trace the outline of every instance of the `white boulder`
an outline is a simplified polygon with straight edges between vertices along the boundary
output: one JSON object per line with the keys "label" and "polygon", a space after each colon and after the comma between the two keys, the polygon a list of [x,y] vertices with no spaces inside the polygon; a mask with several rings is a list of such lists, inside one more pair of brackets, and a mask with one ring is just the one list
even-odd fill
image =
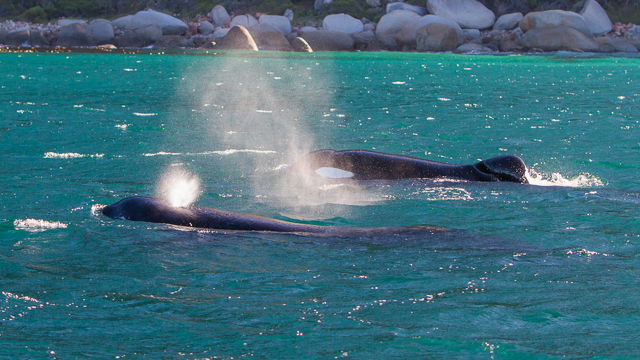
{"label": "white boulder", "polygon": [[250,14],[246,14],[246,15],[235,16],[231,21],[230,26],[231,27],[238,25],[244,26],[245,28],[249,28],[251,27],[259,24],[258,20]]}
{"label": "white boulder", "polygon": [[126,27],[129,28],[136,29],[153,25],[158,25],[161,29],[163,35],[182,35],[188,28],[187,24],[180,20],[166,14],[149,9],[145,11],[141,11],[135,14]]}
{"label": "white boulder", "polygon": [[401,48],[396,41],[396,34],[402,30],[406,26],[416,20],[420,19],[419,15],[411,11],[403,10],[396,10],[383,16],[378,23],[376,29],[376,36],[378,40],[382,42],[385,46],[391,50],[397,50]]}
{"label": "white boulder", "polygon": [[412,5],[403,3],[404,2],[400,1],[398,2],[388,3],[386,8],[386,12],[389,13],[396,10],[405,10],[414,12],[419,15],[423,16],[427,14],[427,8]]}
{"label": "white boulder", "polygon": [[587,0],[580,14],[584,18],[588,25],[593,35],[597,36],[605,34],[612,30],[612,24],[606,12],[599,4],[596,0]]}
{"label": "white boulder", "polygon": [[502,31],[505,30],[512,30],[518,27],[519,22],[523,19],[523,14],[518,12],[519,13],[515,13],[507,14],[500,16],[493,26],[493,29]]}
{"label": "white boulder", "polygon": [[495,21],[495,14],[481,3],[475,0],[427,0],[427,8],[430,13],[443,18],[449,19],[455,22],[462,28],[481,29],[491,28]]}
{"label": "white boulder", "polygon": [[548,11],[536,12],[531,12],[525,15],[523,19],[520,21],[519,26],[525,33],[533,29],[537,29],[546,27],[561,26],[567,26],[578,30],[587,36],[592,38],[592,33],[590,27],[582,16],[574,12],[559,10],[546,10]]}
{"label": "white boulder", "polygon": [[231,22],[231,19],[228,13],[225,8],[221,5],[217,5],[211,10],[210,14],[210,18],[214,25],[219,26],[224,26],[225,22],[227,21]]}
{"label": "white boulder", "polygon": [[359,33],[364,31],[363,23],[359,20],[354,18],[349,15],[343,14],[333,14],[325,17],[323,21],[323,29],[329,31],[334,31],[343,33],[351,35],[352,34]]}
{"label": "white boulder", "polygon": [[291,33],[291,24],[288,18],[284,16],[272,15],[262,15],[259,19],[259,24],[270,25],[276,27],[285,36]]}

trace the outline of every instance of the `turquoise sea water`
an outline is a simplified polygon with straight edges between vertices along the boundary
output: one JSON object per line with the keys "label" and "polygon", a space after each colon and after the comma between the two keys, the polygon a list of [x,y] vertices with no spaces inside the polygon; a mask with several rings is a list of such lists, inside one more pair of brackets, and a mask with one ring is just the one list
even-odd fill
{"label": "turquoise sea water", "polygon": [[[640,216],[640,59],[378,53],[321,54],[229,53],[212,56],[68,54],[0,54],[0,189],[0,358],[359,358],[489,358],[504,359],[640,357]],[[111,220],[98,214],[100,207],[131,195],[153,196],[161,192],[163,175],[175,189],[181,174],[200,180],[199,205],[305,223],[351,227],[434,225],[454,229],[441,235],[334,237],[271,233],[192,231],[162,225]],[[532,185],[410,180],[394,182],[308,182],[285,169],[304,152],[324,148],[374,150],[464,165],[501,154],[519,154],[529,166]]]}

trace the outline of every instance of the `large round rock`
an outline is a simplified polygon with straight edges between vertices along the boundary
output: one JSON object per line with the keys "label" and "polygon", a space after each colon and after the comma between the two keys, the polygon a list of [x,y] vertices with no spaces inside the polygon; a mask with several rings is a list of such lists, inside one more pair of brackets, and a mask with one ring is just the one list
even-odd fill
{"label": "large round rock", "polygon": [[102,19],[97,19],[90,22],[87,26],[87,28],[94,42],[99,45],[106,44],[112,41],[114,37],[114,32],[113,27],[110,21]]}
{"label": "large round rock", "polygon": [[259,50],[286,51],[292,51],[290,43],[280,31],[274,27],[266,25],[258,25],[248,29],[248,30],[255,42]]}
{"label": "large round rock", "polygon": [[87,25],[79,23],[72,23],[72,24],[62,27],[58,36],[57,46],[68,47],[90,46],[94,45],[94,43],[90,33],[87,28]]}
{"label": "large round rock", "polygon": [[378,23],[376,30],[376,36],[378,40],[382,42],[385,46],[391,50],[398,50],[402,47],[396,43],[396,34],[402,30],[406,26],[416,20],[420,19],[419,15],[411,11],[401,10],[397,10],[383,16]]}
{"label": "large round rock", "polygon": [[519,22],[523,19],[523,14],[518,12],[519,13],[515,13],[507,14],[500,16],[493,26],[493,29],[501,31],[508,30],[512,30],[518,27]]}
{"label": "large round rock", "polygon": [[563,50],[570,51],[599,52],[599,45],[592,38],[587,36],[583,33],[572,27],[566,26],[547,27],[535,28],[528,31],[517,41],[518,45],[528,48],[537,48],[546,51],[558,51]]}
{"label": "large round rock", "polygon": [[587,23],[593,35],[597,36],[605,34],[612,30],[612,24],[606,12],[599,4],[596,0],[587,0],[583,8],[580,13]]}
{"label": "large round rock", "polygon": [[535,12],[531,12],[524,16],[524,18],[520,21],[519,26],[525,33],[533,29],[537,29],[546,27],[563,26],[571,27],[578,30],[590,38],[592,33],[584,18],[580,15],[574,12],[559,10],[547,10],[549,11]]}
{"label": "large round rock", "polygon": [[334,31],[343,33],[351,35],[357,33],[364,31],[363,24],[360,20],[354,18],[349,15],[343,14],[333,14],[325,17],[322,23],[323,25],[323,29],[327,31]]}
{"label": "large round rock", "polygon": [[482,29],[490,28],[495,22],[495,14],[478,1],[474,0],[427,0],[427,8],[431,14],[455,21],[461,28]]}
{"label": "large round rock", "polygon": [[224,26],[226,21],[230,23],[231,19],[228,13],[225,8],[221,5],[217,5],[211,10],[210,14],[210,18],[213,23],[217,26]]}
{"label": "large round rock", "polygon": [[130,20],[128,24],[128,28],[136,29],[152,25],[156,25],[160,27],[163,35],[182,35],[188,28],[187,24],[178,19],[163,13],[161,13],[150,9],[145,11],[141,11],[135,14]]}
{"label": "large round rock", "polygon": [[458,35],[455,29],[449,25],[437,23],[432,23],[416,29],[416,45],[417,51],[431,51],[435,52],[452,51],[457,48],[458,39]]}
{"label": "large round rock", "polygon": [[258,20],[250,14],[245,14],[247,15],[242,15],[236,16],[231,20],[231,24],[230,27],[237,26],[235,25],[240,25],[245,27],[248,29],[254,26],[259,24]]}
{"label": "large round rock", "polygon": [[270,25],[275,27],[285,36],[291,33],[292,28],[289,19],[284,16],[272,15],[262,15],[259,19],[259,24]]}
{"label": "large round rock", "polygon": [[416,41],[417,29],[429,24],[435,23],[447,25],[454,28],[456,31],[458,40],[456,45],[460,45],[463,43],[464,33],[458,24],[451,20],[432,15],[427,15],[413,21],[405,26],[401,31],[396,34],[396,43],[400,46],[406,45],[411,46],[416,46]]}
{"label": "large round rock", "polygon": [[216,44],[216,49],[246,50],[253,50],[257,51],[258,48],[254,40],[246,28],[238,25],[230,29],[226,35],[219,40]]}
{"label": "large round rock", "polygon": [[145,47],[153,44],[163,35],[160,26],[156,25],[150,25],[145,27],[137,28],[130,28],[125,31],[123,36],[119,38],[118,47],[135,48]]}

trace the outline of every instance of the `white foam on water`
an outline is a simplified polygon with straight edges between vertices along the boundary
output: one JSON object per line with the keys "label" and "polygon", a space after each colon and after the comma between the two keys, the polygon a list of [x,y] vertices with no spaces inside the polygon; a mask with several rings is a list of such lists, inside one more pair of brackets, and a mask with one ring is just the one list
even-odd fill
{"label": "white foam on water", "polygon": [[143,156],[151,157],[152,156],[179,156],[184,155],[191,156],[210,155],[214,154],[221,155],[230,155],[238,153],[245,153],[268,154],[273,154],[278,152],[271,150],[263,150],[241,149],[228,149],[226,150],[220,150],[210,151],[195,153],[181,153],[165,152],[163,151],[155,153],[144,153]]}
{"label": "white foam on water", "polygon": [[322,167],[315,170],[315,173],[324,178],[330,178],[334,179],[345,178],[350,178],[354,176],[354,173],[340,169],[329,167]]}
{"label": "white foam on water", "polygon": [[159,114],[155,113],[143,113],[133,112],[133,115],[140,116],[155,116]]}
{"label": "white foam on water", "polygon": [[44,154],[44,158],[51,159],[61,159],[82,158],[101,158],[105,155],[103,154],[90,154],[68,153],[63,153],[47,152]]}
{"label": "white foam on water", "polygon": [[151,157],[152,156],[173,156],[184,155],[181,153],[174,153],[166,152],[160,151],[162,152],[152,153],[144,153],[143,156]]}
{"label": "white foam on water", "polygon": [[100,216],[102,213],[102,209],[108,205],[99,204],[95,204],[91,206],[90,213],[93,216]]}
{"label": "white foam on water", "polygon": [[179,166],[172,166],[162,175],[158,183],[156,192],[157,196],[165,200],[175,207],[185,207],[194,203],[202,192],[200,188],[200,180],[198,176],[193,174]]}
{"label": "white foam on water", "polygon": [[574,187],[587,187],[604,186],[603,182],[599,179],[592,175],[587,173],[581,174],[571,179],[565,178],[561,173],[542,174],[537,172],[533,169],[527,169],[527,173],[525,175],[529,183],[529,184],[537,186],[551,186]]}
{"label": "white foam on water", "polygon": [[67,228],[69,225],[59,222],[50,222],[45,220],[37,219],[18,219],[14,220],[13,224],[16,230],[22,230],[30,232],[40,232],[53,229]]}

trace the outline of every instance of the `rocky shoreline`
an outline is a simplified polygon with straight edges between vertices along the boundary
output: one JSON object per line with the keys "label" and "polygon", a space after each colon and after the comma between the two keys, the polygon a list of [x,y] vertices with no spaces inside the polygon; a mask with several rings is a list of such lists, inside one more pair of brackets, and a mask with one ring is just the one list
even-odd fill
{"label": "rocky shoreline", "polygon": [[[376,24],[365,18],[356,19],[346,14],[331,14],[319,22],[295,23],[293,11],[287,10],[283,15],[257,14],[244,14],[231,17],[222,5],[215,6],[207,16],[198,15],[194,22],[185,22],[173,16],[152,10],[142,11],[110,21],[101,19],[91,21],[59,19],[56,24],[37,24],[9,21],[0,24],[0,46],[14,47],[67,49],[72,48],[123,49],[226,49],[312,52],[319,51],[403,51],[469,53],[512,53],[566,51],[608,53],[616,52],[637,53],[640,49],[640,26],[633,24],[612,24],[606,13],[596,0],[587,0],[580,13],[560,10],[505,14],[496,19],[494,13],[476,0],[426,0],[426,7],[413,6],[401,2],[389,3],[383,16]],[[331,0],[316,0],[318,7]]]}

